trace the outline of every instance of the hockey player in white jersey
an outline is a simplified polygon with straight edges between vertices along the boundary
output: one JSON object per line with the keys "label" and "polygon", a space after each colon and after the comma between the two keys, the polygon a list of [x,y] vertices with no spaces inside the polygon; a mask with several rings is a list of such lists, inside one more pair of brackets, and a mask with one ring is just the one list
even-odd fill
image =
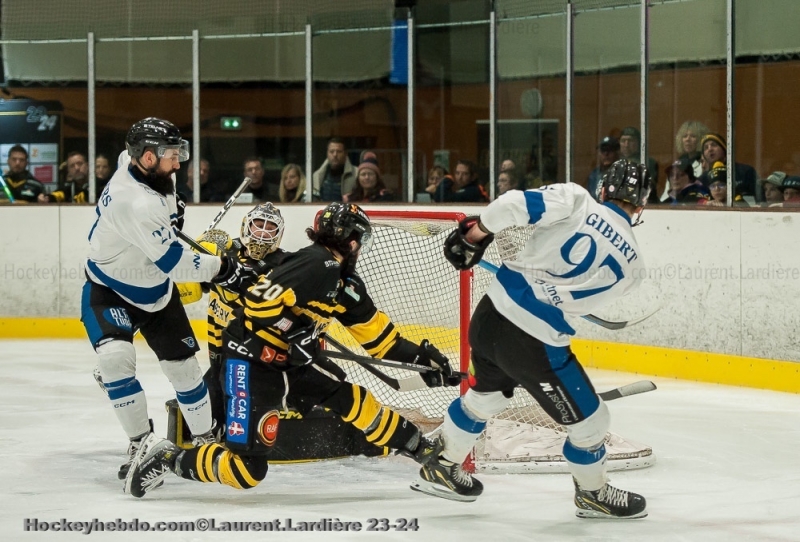
{"label": "hockey player in white jersey", "polygon": [[510,191],[497,199],[478,217],[466,218],[445,242],[445,256],[458,269],[468,269],[478,263],[495,234],[508,227],[532,224],[538,226],[515,260],[504,262],[472,316],[469,333],[472,356],[469,391],[449,405],[440,437],[429,452],[439,458],[425,465],[412,489],[453,500],[474,501],[482,493],[483,485],[460,467],[484,429],[488,419],[506,409],[518,384],[525,388],[555,421],[565,426],[568,436],[562,450],[574,479],[576,516],[596,518],[636,518],[647,516],[645,499],[640,495],[612,487],[607,483],[604,440],[610,425],[609,412],[568,345],[574,332],[564,315],[586,315],[638,287],[645,267],[631,227],[638,223],[649,193],[649,174],[644,166],[621,160],[613,164],[603,179],[599,204],[584,188],[575,184],[556,184],[533,190]]}
{"label": "hockey player in white jersey", "polygon": [[193,435],[205,440],[211,435],[212,421],[209,397],[195,353],[199,348],[173,281],[211,282],[231,287],[250,275],[251,271],[233,259],[195,253],[179,244],[174,229],[182,221],[176,201],[173,174],[189,156],[188,143],[172,123],[156,118],[148,118],[134,124],[126,136],[126,146],[131,162],[117,170],[105,188],[97,204],[97,218],[89,233],[90,252],[86,264],[87,280],[82,291],[81,320],[98,357],[97,368],[116,415],[130,441],[128,461],[120,467],[119,478],[124,479],[133,458],[144,440],[152,431],[144,392],[136,377],[136,358],[132,340],[138,329],[160,361],[161,368],[174,387],[180,407]]}

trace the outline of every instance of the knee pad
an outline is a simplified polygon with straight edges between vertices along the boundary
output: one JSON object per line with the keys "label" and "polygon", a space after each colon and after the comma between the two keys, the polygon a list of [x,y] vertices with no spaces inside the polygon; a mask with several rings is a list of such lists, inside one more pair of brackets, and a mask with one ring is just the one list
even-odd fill
{"label": "knee pad", "polygon": [[96,348],[96,352],[98,357],[97,369],[102,377],[102,381],[105,385],[107,391],[108,389],[108,384],[113,384],[122,380],[129,379],[135,376],[136,368],[136,355],[134,346],[130,342],[119,340],[112,340],[101,345]]}
{"label": "knee pad", "polygon": [[477,421],[485,421],[504,410],[510,402],[511,398],[505,397],[502,392],[477,392],[471,389],[461,398],[461,404],[462,408],[467,415]]}
{"label": "knee pad", "polygon": [[193,356],[184,360],[162,360],[159,362],[164,373],[172,384],[175,390],[180,393],[195,390],[203,380],[199,363],[196,357]]}
{"label": "knee pad", "polygon": [[601,400],[598,409],[586,419],[575,424],[566,427],[569,441],[575,448],[590,450],[596,449],[601,446],[610,427],[610,415],[606,404]]}

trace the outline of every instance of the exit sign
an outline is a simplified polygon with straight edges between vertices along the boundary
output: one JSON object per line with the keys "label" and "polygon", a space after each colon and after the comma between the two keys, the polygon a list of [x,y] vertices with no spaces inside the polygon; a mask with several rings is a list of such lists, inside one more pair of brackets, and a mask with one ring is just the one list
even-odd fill
{"label": "exit sign", "polygon": [[220,125],[222,130],[242,130],[242,121],[241,117],[221,117]]}

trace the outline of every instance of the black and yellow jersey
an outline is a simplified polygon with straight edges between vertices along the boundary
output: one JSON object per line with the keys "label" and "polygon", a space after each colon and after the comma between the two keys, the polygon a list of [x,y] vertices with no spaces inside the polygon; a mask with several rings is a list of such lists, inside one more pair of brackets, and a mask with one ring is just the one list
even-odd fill
{"label": "black and yellow jersey", "polygon": [[[234,309],[243,305],[243,296],[246,291],[253,283],[243,285],[241,291],[237,292],[223,288],[217,285],[211,285],[209,292],[209,300],[207,317],[208,331],[208,348],[212,357],[218,354],[222,345],[222,331],[226,328],[233,317]],[[228,257],[235,258],[242,263],[256,270],[260,276],[267,273],[282,261],[287,252],[279,249],[267,255],[261,260],[255,260],[245,255],[246,251],[239,239],[233,239],[231,248],[225,251]]]}
{"label": "black and yellow jersey", "polygon": [[336,318],[366,350],[370,356],[407,361],[413,361],[418,346],[402,337],[387,315],[377,309],[360,279],[347,283],[350,291],[346,292],[340,263],[329,250],[317,243],[293,253],[288,254],[282,262],[250,288],[245,296],[242,314],[243,334],[255,342],[257,358],[279,370],[285,369],[289,342],[286,338],[299,328],[315,324],[324,332],[332,318]]}
{"label": "black and yellow jersey", "polygon": [[[38,201],[38,196],[44,192],[44,185],[36,179],[26,170],[16,174],[7,174],[3,177],[4,181],[15,200],[30,202],[34,203]],[[7,197],[4,190],[0,189],[0,199],[6,199]]]}

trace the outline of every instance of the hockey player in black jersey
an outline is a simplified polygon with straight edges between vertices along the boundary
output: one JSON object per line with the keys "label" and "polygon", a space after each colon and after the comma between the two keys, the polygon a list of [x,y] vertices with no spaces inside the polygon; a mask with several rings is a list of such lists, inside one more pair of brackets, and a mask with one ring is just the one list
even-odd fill
{"label": "hockey player in black jersey", "polygon": [[268,462],[262,458],[279,437],[279,412],[289,400],[302,411],[321,405],[341,415],[342,419],[361,430],[372,444],[389,447],[424,464],[430,458],[424,454],[433,448],[417,427],[398,413],[380,404],[369,390],[346,381],[343,371],[325,357],[320,348],[319,335],[324,332],[332,318],[339,320],[370,355],[425,365],[435,369],[422,374],[428,386],[457,385],[461,379],[453,376],[447,359],[425,339],[419,346],[403,338],[388,317],[375,307],[362,281],[354,271],[359,252],[369,250],[371,243],[371,227],[368,217],[356,204],[331,203],[320,215],[313,229],[306,230],[313,245],[286,256],[285,260],[248,291],[243,308],[223,334],[226,405],[226,446],[213,443],[184,451],[167,440],[149,442],[137,458],[126,482],[127,491],[139,498],[156,486],[171,472],[184,478],[207,482],[216,482],[236,488],[254,488],[266,475]]}

